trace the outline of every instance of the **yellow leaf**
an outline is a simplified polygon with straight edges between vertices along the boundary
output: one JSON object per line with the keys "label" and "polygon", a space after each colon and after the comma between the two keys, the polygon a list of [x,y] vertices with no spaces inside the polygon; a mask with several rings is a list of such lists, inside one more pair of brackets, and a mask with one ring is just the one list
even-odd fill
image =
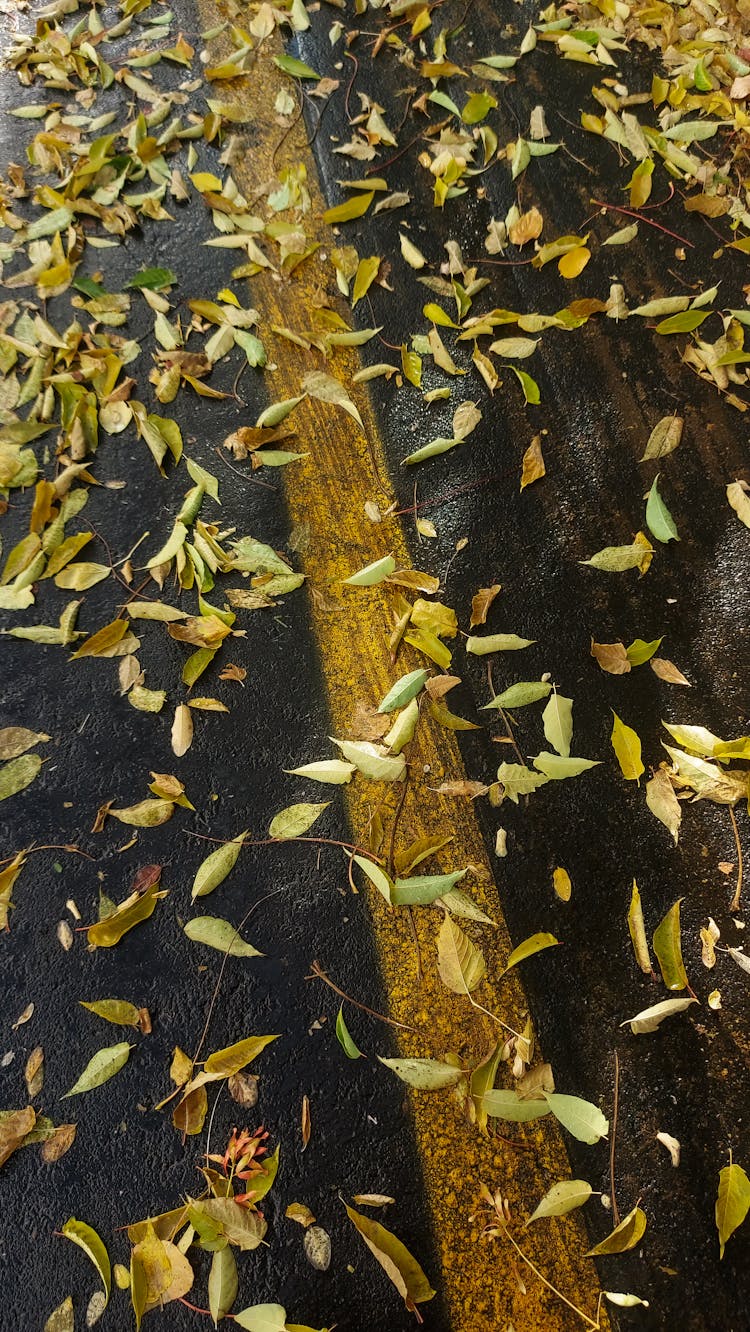
{"label": "yellow leaf", "polygon": [[573,279],[581,273],[588,263],[591,257],[591,252],[586,246],[582,245],[561,256],[558,262],[558,270],[565,279]]}
{"label": "yellow leaf", "polygon": [[522,465],[522,473],[520,487],[521,492],[527,486],[540,479],[546,474],[546,467],[542,452],[540,435],[535,435],[523,456]]}
{"label": "yellow leaf", "polygon": [[614,721],[611,736],[611,742],[623,775],[627,781],[638,780],[645,769],[641,757],[641,742],[636,732],[628,726],[613,712]]}

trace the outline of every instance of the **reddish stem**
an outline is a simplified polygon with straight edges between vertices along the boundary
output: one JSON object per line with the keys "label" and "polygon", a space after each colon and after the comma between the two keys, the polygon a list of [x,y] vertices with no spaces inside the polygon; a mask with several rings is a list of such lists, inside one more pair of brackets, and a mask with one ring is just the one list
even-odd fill
{"label": "reddish stem", "polygon": [[694,244],[684,237],[646,216],[641,212],[619,205],[608,203],[592,198],[591,203],[603,209],[618,212],[643,222],[671,237],[690,248],[695,248]]}

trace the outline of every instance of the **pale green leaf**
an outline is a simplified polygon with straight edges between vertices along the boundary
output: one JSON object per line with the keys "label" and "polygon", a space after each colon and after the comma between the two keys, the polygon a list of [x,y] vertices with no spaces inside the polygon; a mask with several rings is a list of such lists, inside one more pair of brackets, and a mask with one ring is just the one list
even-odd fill
{"label": "pale green leaf", "polygon": [[519,682],[510,686],[500,694],[495,696],[490,703],[483,705],[485,709],[507,708],[511,709],[529,705],[549,696],[552,686],[549,682],[539,681],[531,681],[529,682]]}
{"label": "pale green leaf", "polygon": [[305,834],[313,825],[331,802],[321,802],[319,803],[300,803],[294,804],[277,813],[272,820],[269,827],[269,836],[281,840],[299,837]]}
{"label": "pale green leaf", "polygon": [[395,571],[396,561],[391,554],[375,561],[361,569],[344,580],[344,585],[364,587],[377,585],[382,582]]}
{"label": "pale green leaf", "polygon": [[30,785],[37,778],[42,766],[42,759],[39,755],[27,753],[11,760],[0,767],[0,802],[20,792]]}
{"label": "pale green leaf", "polygon": [[215,1325],[230,1309],[236,1297],[238,1288],[238,1277],[235,1257],[231,1248],[228,1244],[223,1248],[216,1250],[213,1255],[208,1282],[209,1309]]}
{"label": "pale green leaf", "polygon": [[572,712],[573,700],[560,695],[554,690],[542,714],[545,737],[561,757],[566,758],[570,757],[570,750],[573,729]]}
{"label": "pale green leaf", "polygon": [[378,708],[378,713],[388,713],[403,707],[419,694],[430,675],[429,671],[422,669],[417,669],[401,677],[391,688],[381,702]]}
{"label": "pale green leaf", "polygon": [[679,537],[675,523],[658,489],[659,474],[657,474],[649,491],[646,504],[646,523],[652,535],[660,542],[665,544],[672,540],[679,541]]}
{"label": "pale green leaf", "polygon": [[378,1056],[379,1062],[391,1070],[406,1084],[419,1090],[440,1090],[456,1084],[464,1075],[463,1070],[443,1061],[426,1058],[403,1058],[389,1059]]}
{"label": "pale green leaf", "polygon": [[592,1194],[592,1186],[583,1180],[572,1179],[562,1181],[552,1186],[539,1203],[525,1224],[530,1225],[533,1221],[547,1217],[555,1217],[564,1215],[586,1203]]}
{"label": "pale green leaf", "polygon": [[85,1093],[102,1085],[114,1076],[127,1062],[130,1054],[131,1046],[125,1042],[101,1049],[90,1059],[86,1067],[71,1089],[61,1099]]}
{"label": "pale green leaf", "polygon": [[512,1122],[530,1122],[550,1113],[550,1108],[544,1099],[522,1099],[515,1090],[494,1089],[485,1092],[482,1098],[482,1107],[488,1116]]}
{"label": "pale green leaf", "polygon": [[283,770],[286,774],[304,777],[318,782],[339,785],[348,783],[356,769],[354,764],[334,759],[313,762],[291,770]]}
{"label": "pale green leaf", "polygon": [[466,876],[466,868],[448,874],[429,876],[417,876],[405,879],[396,878],[391,895],[391,901],[394,906],[428,905],[448,893]]}
{"label": "pale green leaf", "polygon": [[597,765],[601,761],[593,761],[575,757],[564,757],[544,751],[531,760],[536,769],[552,780],[558,780],[576,776]]}
{"label": "pale green leaf", "polygon": [[438,945],[438,967],[441,978],[446,986],[455,993],[468,995],[478,986],[485,976],[486,967],[484,958],[481,952],[455,922],[450,915],[446,912],[440,931]]}
{"label": "pale green leaf", "polygon": [[184,927],[184,931],[189,939],[235,957],[249,957],[264,956],[261,952],[242,939],[236,927],[226,920],[210,916],[200,916],[189,920]]}
{"label": "pale green leaf", "polygon": [[655,1031],[664,1019],[684,1012],[688,1007],[697,1002],[696,998],[682,998],[662,1001],[641,1011],[632,1018],[619,1025],[624,1026],[629,1025],[633,1034],[646,1034]]}
{"label": "pale green leaf", "polygon": [[562,1125],[566,1129],[578,1140],[593,1145],[608,1134],[609,1124],[602,1112],[593,1104],[577,1097],[555,1093],[545,1093],[546,1100],[551,1111]]}
{"label": "pale green leaf", "polygon": [[466,651],[475,655],[484,655],[499,651],[511,651],[523,649],[533,644],[536,640],[527,640],[514,634],[495,634],[487,636],[469,636],[466,641]]}
{"label": "pale green leaf", "polygon": [[193,883],[191,896],[193,900],[208,895],[223,882],[235,865],[245,840],[248,834],[246,829],[235,836],[235,838],[220,846],[206,857],[199,867]]}
{"label": "pale green leaf", "polygon": [[358,771],[365,777],[373,781],[403,781],[406,769],[406,763],[403,755],[387,755],[382,747],[366,741],[357,742],[351,741],[344,741],[331,737],[333,741],[340,749],[346,759],[354,764]]}

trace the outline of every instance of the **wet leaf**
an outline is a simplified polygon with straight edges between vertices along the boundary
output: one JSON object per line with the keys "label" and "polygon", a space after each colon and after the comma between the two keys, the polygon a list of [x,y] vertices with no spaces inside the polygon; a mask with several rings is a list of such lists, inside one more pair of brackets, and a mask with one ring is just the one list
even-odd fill
{"label": "wet leaf", "polygon": [[339,785],[348,783],[356,769],[354,764],[334,759],[313,762],[291,770],[283,770],[289,775],[295,775],[307,778],[318,782]]}
{"label": "wet leaf", "polygon": [[477,636],[469,636],[466,641],[466,651],[475,655],[485,655],[499,651],[511,651],[520,650],[532,645],[535,640],[527,640],[514,634],[497,634],[483,637]]}
{"label": "wet leaf", "polygon": [[337,1016],[335,1030],[338,1041],[348,1058],[353,1059],[363,1057],[362,1052],[357,1046],[350,1034],[344,1018],[343,1005],[341,1005]]}
{"label": "wet leaf", "polygon": [[675,450],[681,442],[685,420],[676,416],[662,418],[651,431],[644,453],[640,461],[654,460],[662,458]]}
{"label": "wet leaf", "polygon": [[622,721],[617,714],[613,712],[613,727],[611,735],[611,742],[623,776],[630,781],[638,781],[645,770],[641,756],[641,742],[636,732]]}
{"label": "wet leaf", "polygon": [[569,758],[573,730],[572,713],[573,700],[553,692],[542,714],[545,737],[561,757]]}
{"label": "wet leaf", "polygon": [[96,1001],[78,1001],[82,1006],[110,1023],[138,1028],[140,1024],[140,1010],[128,1001],[116,999],[104,999]]}
{"label": "wet leaf", "polygon": [[192,900],[208,895],[221,884],[235,866],[248,832],[244,830],[229,841],[208,855],[199,867],[194,880],[191,893]]}
{"label": "wet leaf", "polygon": [[681,990],[688,987],[688,981],[683,962],[681,946],[680,907],[683,899],[679,898],[665,915],[653,935],[653,944],[664,982],[669,990]]}
{"label": "wet leaf", "polygon": [[74,1308],[71,1295],[67,1297],[50,1316],[46,1321],[43,1332],[74,1332]]}
{"label": "wet leaf", "polygon": [[42,767],[42,758],[35,754],[24,754],[11,760],[0,767],[0,801],[4,800],[17,794],[30,785],[37,777]]}
{"label": "wet leaf", "polygon": [[652,535],[659,541],[665,544],[672,540],[680,541],[675,523],[658,489],[659,474],[657,474],[648,493],[646,507],[646,523]]}
{"label": "wet leaf", "polygon": [[236,927],[226,920],[210,916],[200,916],[189,920],[184,927],[185,935],[194,942],[200,943],[234,957],[249,957],[264,956],[258,950],[241,938]]}
{"label": "wet leaf", "polygon": [[646,1229],[647,1219],[645,1214],[640,1207],[636,1206],[623,1219],[606,1238],[587,1252],[586,1256],[591,1257],[625,1252],[633,1248],[638,1244]]}
{"label": "wet leaf", "polygon": [[319,80],[321,76],[314,71],[311,67],[295,57],[284,54],[282,55],[273,57],[274,63],[284,72],[295,78],[306,80]]}
{"label": "wet leaf", "polygon": [[329,1269],[331,1258],[331,1244],[330,1237],[324,1229],[317,1225],[313,1225],[305,1230],[303,1245],[306,1259],[314,1269],[320,1271],[325,1271]]}
{"label": "wet leaf", "polygon": [[419,1264],[395,1235],[377,1222],[357,1212],[347,1205],[347,1215],[374,1256],[404,1299],[407,1309],[413,1311],[416,1305],[431,1300],[435,1293]]}
{"label": "wet leaf", "polygon": [[484,977],[486,969],[484,957],[480,951],[455,922],[450,915],[446,913],[440,931],[438,945],[438,969],[444,984],[455,993],[467,995],[477,988]]}
{"label": "wet leaf", "polygon": [[406,1084],[419,1090],[440,1090],[456,1084],[464,1075],[463,1070],[452,1065],[438,1060],[418,1058],[390,1059],[378,1056],[379,1062],[394,1072]]}
{"label": "wet leaf", "polygon": [[429,677],[429,670],[417,669],[402,677],[393,685],[378,706],[378,713],[388,713],[403,707],[419,694]]}
{"label": "wet leaf", "polygon": [[531,682],[519,682],[510,686],[500,694],[496,695],[488,704],[484,705],[484,709],[506,708],[511,709],[528,705],[548,697],[553,686],[549,683],[542,681],[533,681]]}
{"label": "wet leaf", "polygon": [[527,1220],[526,1226],[540,1218],[562,1216],[586,1203],[592,1194],[592,1186],[585,1181],[573,1179],[563,1181],[552,1186]]}
{"label": "wet leaf", "polygon": [[10,1112],[7,1117],[0,1121],[0,1168],[9,1158],[23,1143],[28,1134],[34,1129],[37,1117],[34,1108],[30,1106],[18,1111]]}
{"label": "wet leaf", "polygon": [[429,876],[416,876],[404,879],[397,878],[391,892],[392,905],[401,906],[427,905],[448,894],[454,889],[455,885],[465,877],[467,870],[462,869],[448,874]]}
{"label": "wet leaf", "polygon": [[750,1209],[750,1181],[744,1169],[739,1165],[732,1163],[720,1170],[718,1192],[715,1210],[715,1219],[719,1237],[720,1259],[723,1259],[726,1244],[731,1236],[745,1220]]}
{"label": "wet leaf", "polygon": [[128,1061],[131,1049],[130,1045],[125,1042],[101,1049],[90,1059],[86,1067],[71,1089],[64,1095],[62,1099],[75,1095],[83,1094],[102,1085],[113,1077]]}
{"label": "wet leaf", "polygon": [[268,832],[270,837],[284,840],[303,836],[313,825],[324,811],[329,807],[330,801],[319,803],[301,803],[292,805],[281,811],[272,819]]}
{"label": "wet leaf", "polygon": [[663,768],[659,768],[651,779],[646,783],[646,802],[649,809],[660,822],[667,828],[676,844],[678,840],[682,814],[682,810],[669,777]]}
{"label": "wet leaf", "polygon": [[598,1107],[578,1097],[546,1092],[545,1097],[549,1108],[561,1124],[578,1140],[591,1145],[608,1135],[609,1123]]}
{"label": "wet leaf", "polygon": [[72,1217],[61,1227],[61,1234],[82,1249],[93,1264],[100,1276],[103,1283],[105,1296],[105,1305],[109,1300],[111,1289],[111,1264],[105,1245],[95,1230],[85,1223]]}
{"label": "wet leaf", "polygon": [[747,491],[745,482],[736,481],[727,485],[726,492],[728,501],[740,520],[746,527],[750,528],[750,495]]}
{"label": "wet leaf", "polygon": [[0,730],[0,760],[9,760],[24,754],[31,748],[40,743],[48,742],[51,737],[47,734],[35,732],[23,727],[7,727]]}
{"label": "wet leaf", "polygon": [[210,1312],[215,1326],[228,1313],[237,1295],[238,1285],[238,1276],[236,1263],[232,1249],[229,1245],[214,1252],[208,1280],[208,1295]]}
{"label": "wet leaf", "polygon": [[550,933],[539,932],[530,936],[515,948],[509,956],[502,974],[506,973],[520,962],[547,948],[559,945],[559,941]]}
{"label": "wet leaf", "polygon": [[646,1034],[655,1031],[664,1019],[681,1013],[698,1000],[693,998],[681,998],[662,1001],[638,1013],[635,1017],[620,1024],[622,1026],[629,1025],[633,1034]]}
{"label": "wet leaf", "polygon": [[634,878],[628,916],[628,927],[636,960],[642,972],[648,975],[652,974],[652,968],[639,889]]}

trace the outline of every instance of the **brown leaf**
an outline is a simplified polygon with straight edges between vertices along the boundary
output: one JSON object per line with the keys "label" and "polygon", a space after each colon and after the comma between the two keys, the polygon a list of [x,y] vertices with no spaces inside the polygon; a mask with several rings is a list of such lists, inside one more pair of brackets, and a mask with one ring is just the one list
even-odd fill
{"label": "brown leaf", "polygon": [[36,1111],[30,1106],[24,1109],[14,1112],[0,1123],[0,1167],[4,1164],[32,1130],[36,1122]]}
{"label": "brown leaf", "polygon": [[240,1072],[229,1077],[227,1087],[233,1100],[244,1108],[252,1108],[257,1104],[258,1096],[258,1077],[248,1073]]}
{"label": "brown leaf", "polygon": [[508,232],[509,238],[514,245],[521,247],[529,241],[535,239],[541,234],[544,225],[542,213],[534,206],[526,212],[521,214],[517,221],[510,226]]}
{"label": "brown leaf", "polygon": [[241,683],[245,680],[247,673],[246,668],[230,663],[223,668],[219,675],[220,680],[235,681]]}
{"label": "brown leaf", "polygon": [[546,473],[546,467],[542,453],[541,436],[536,434],[524,454],[522,462],[522,473],[520,485],[521,491],[529,485],[543,477]]}
{"label": "brown leaf", "polygon": [[619,641],[612,643],[598,643],[591,639],[591,656],[596,660],[603,671],[616,675],[630,673],[632,666],[623,643]]}
{"label": "brown leaf", "polygon": [[27,1058],[24,1074],[29,1099],[34,1099],[39,1095],[42,1089],[44,1078],[44,1051],[42,1046],[36,1046]]}
{"label": "brown leaf", "polygon": [[479,589],[472,599],[472,605],[470,625],[470,630],[478,625],[485,625],[488,612],[495,599],[501,590],[501,584],[495,584],[490,587]]}
{"label": "brown leaf", "polygon": [[42,1159],[46,1164],[56,1163],[72,1146],[76,1136],[77,1124],[65,1124],[57,1127],[52,1136],[43,1143],[41,1150]]}
{"label": "brown leaf", "polygon": [[668,683],[690,687],[690,683],[676,666],[668,659],[657,657],[653,657],[649,663],[651,668],[658,677]]}
{"label": "brown leaf", "polygon": [[310,1208],[304,1204],[295,1202],[288,1205],[285,1212],[286,1217],[299,1223],[305,1228],[315,1223],[316,1219]]}
{"label": "brown leaf", "polygon": [[441,698],[457,685],[461,683],[461,678],[456,676],[448,675],[436,675],[430,677],[425,684],[426,691],[432,700],[436,700]]}
{"label": "brown leaf", "polygon": [[301,1120],[302,1150],[304,1151],[309,1143],[311,1135],[311,1122],[309,1097],[305,1094],[302,1101]]}

